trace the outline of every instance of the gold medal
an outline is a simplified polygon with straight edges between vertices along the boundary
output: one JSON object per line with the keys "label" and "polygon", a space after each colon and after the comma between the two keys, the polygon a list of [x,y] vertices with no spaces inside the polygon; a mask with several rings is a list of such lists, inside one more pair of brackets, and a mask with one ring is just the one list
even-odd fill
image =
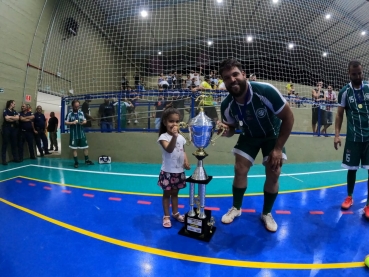
{"label": "gold medal", "polygon": [[358,107],[360,109],[364,106],[361,104],[359,104]]}

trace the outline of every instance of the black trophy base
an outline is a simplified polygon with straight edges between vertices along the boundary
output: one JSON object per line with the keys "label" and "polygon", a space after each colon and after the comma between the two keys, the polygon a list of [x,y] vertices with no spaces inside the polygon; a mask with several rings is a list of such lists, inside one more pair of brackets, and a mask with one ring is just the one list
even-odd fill
{"label": "black trophy base", "polygon": [[185,222],[184,226],[178,233],[178,234],[199,240],[207,242],[209,242],[214,234],[217,228],[213,226],[209,226],[208,223],[210,221],[211,215],[211,211],[209,210],[205,210],[206,219],[200,219],[197,214],[193,217],[189,217],[188,214],[185,214]]}

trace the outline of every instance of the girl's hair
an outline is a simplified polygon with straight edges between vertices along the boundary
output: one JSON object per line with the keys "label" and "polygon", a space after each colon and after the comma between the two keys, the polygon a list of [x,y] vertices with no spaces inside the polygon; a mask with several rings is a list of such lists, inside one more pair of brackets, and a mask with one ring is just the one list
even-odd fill
{"label": "girl's hair", "polygon": [[162,134],[167,132],[167,129],[165,125],[164,124],[165,121],[167,121],[168,117],[173,114],[176,114],[180,116],[180,113],[178,109],[169,107],[170,108],[165,109],[163,112],[161,119],[159,131],[159,137]]}
{"label": "girl's hair", "polygon": [[8,100],[6,103],[6,109],[9,109],[11,104],[15,101],[13,100]]}

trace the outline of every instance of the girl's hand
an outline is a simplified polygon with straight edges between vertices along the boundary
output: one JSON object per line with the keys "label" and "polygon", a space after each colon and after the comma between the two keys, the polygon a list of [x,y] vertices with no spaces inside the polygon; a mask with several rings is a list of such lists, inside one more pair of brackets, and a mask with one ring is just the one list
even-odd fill
{"label": "girl's hand", "polygon": [[173,126],[172,130],[173,136],[178,137],[179,131],[179,130],[178,126]]}
{"label": "girl's hand", "polygon": [[185,160],[184,164],[184,168],[187,170],[190,170],[190,165],[187,160],[186,162]]}

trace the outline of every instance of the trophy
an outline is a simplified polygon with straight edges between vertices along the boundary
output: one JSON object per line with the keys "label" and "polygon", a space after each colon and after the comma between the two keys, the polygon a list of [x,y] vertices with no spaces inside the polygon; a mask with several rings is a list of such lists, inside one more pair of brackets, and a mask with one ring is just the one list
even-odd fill
{"label": "trophy", "polygon": [[[219,138],[223,134],[224,130],[213,139],[212,138],[214,131],[214,126],[212,120],[207,116],[205,114],[201,106],[199,114],[195,117],[187,124],[183,122],[179,123],[181,128],[188,128],[190,136],[187,140],[192,142],[197,149],[193,154],[197,159],[197,167],[191,176],[185,180],[190,183],[189,190],[189,200],[190,210],[185,216],[185,226],[180,230],[179,234],[209,242],[217,227],[214,227],[215,221],[211,214],[211,210],[205,210],[205,205],[206,185],[212,180],[212,176],[208,176],[203,166],[203,161],[208,155],[204,150],[210,143],[214,144],[215,139]],[[195,197],[195,184],[198,184],[198,197]],[[181,135],[185,136],[181,131]]]}

